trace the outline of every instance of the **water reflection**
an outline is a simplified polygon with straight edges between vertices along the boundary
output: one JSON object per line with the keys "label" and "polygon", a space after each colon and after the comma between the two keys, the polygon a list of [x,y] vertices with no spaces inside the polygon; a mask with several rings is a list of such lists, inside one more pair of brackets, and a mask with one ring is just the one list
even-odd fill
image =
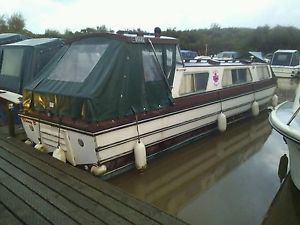
{"label": "water reflection", "polygon": [[279,102],[282,102],[288,100],[288,101],[292,101],[294,100],[295,92],[297,86],[299,82],[299,79],[281,78],[277,78],[277,87],[278,87],[276,92],[279,98]]}
{"label": "water reflection", "polygon": [[278,176],[280,180],[281,184],[282,182],[286,176],[287,175],[288,165],[288,159],[287,154],[283,154],[285,155],[281,156],[278,168]]}
{"label": "water reflection", "polygon": [[293,183],[289,174],[283,183],[281,187],[273,201],[268,211],[262,224],[265,225],[300,225],[300,192]]}
{"label": "water reflection", "polygon": [[[270,152],[256,158],[248,166],[246,162],[262,148],[271,133],[271,128],[267,120],[268,114],[264,113],[257,118],[242,122],[232,126],[225,133],[216,135],[189,145],[179,150],[166,155],[158,160],[149,163],[149,168],[141,175],[135,170],[110,180],[111,183],[122,188],[135,196],[183,219],[192,224],[201,224],[200,222],[212,224],[238,224],[230,220],[237,215],[236,210],[240,210],[247,201],[254,202],[252,195],[257,195],[256,187],[261,186],[266,192],[273,193],[270,195],[266,194],[267,198],[258,199],[258,205],[261,205],[261,201],[264,201],[264,209],[260,214],[259,220],[261,221],[280,184],[277,175],[277,166],[283,149],[278,144],[275,153]],[[244,214],[241,218],[245,218],[249,220],[250,224],[254,224],[251,217],[256,215],[251,213],[246,218]],[[243,189],[242,185],[246,185],[247,189]],[[254,191],[249,195],[251,187]],[[267,147],[268,151],[272,151],[272,149]],[[266,177],[272,177],[272,181]],[[253,184],[247,184],[249,180]],[[266,185],[260,185],[266,181]],[[231,206],[227,205],[231,201]],[[261,210],[261,206],[256,208]],[[201,213],[200,211],[194,209],[201,209]],[[280,152],[279,156],[276,151]],[[271,170],[271,174],[267,172]],[[225,221],[229,223],[221,223]]]}

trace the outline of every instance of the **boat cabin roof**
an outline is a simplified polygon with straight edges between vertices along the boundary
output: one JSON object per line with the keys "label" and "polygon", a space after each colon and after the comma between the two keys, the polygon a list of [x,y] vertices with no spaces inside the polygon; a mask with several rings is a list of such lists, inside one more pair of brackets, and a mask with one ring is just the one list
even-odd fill
{"label": "boat cabin roof", "polygon": [[175,38],[165,36],[155,37],[154,35],[150,34],[136,34],[126,33],[122,34],[114,33],[92,33],[90,34],[84,34],[75,38],[71,39],[70,39],[69,43],[75,42],[80,40],[83,39],[97,37],[105,37],[105,38],[117,40],[126,42],[131,43],[138,43],[142,44],[143,43],[148,43],[150,39],[152,43],[161,44],[178,44],[178,40]]}
{"label": "boat cabin roof", "polygon": [[2,45],[15,42],[21,41],[27,39],[27,37],[21,34],[13,33],[4,33],[0,34],[0,45]]}
{"label": "boat cabin roof", "polygon": [[278,50],[276,51],[274,52],[276,53],[295,53],[299,50]]}
{"label": "boat cabin roof", "polygon": [[3,47],[10,46],[20,46],[24,47],[28,46],[32,47],[42,45],[48,45],[49,43],[56,42],[60,42],[61,44],[61,39],[57,38],[38,38],[34,39],[29,39],[13,43],[4,45]]}

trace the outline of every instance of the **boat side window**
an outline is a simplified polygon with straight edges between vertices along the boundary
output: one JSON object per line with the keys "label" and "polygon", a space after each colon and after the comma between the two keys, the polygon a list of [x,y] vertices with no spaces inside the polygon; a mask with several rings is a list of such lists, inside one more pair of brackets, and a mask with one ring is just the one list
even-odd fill
{"label": "boat side window", "polygon": [[184,74],[183,77],[180,87],[180,92],[179,90],[180,95],[183,95],[197,92],[201,92],[206,90],[208,81],[209,73],[207,72],[200,72],[202,73],[188,74]]}
{"label": "boat side window", "polygon": [[1,75],[17,77],[19,77],[21,73],[22,68],[24,51],[23,49],[15,48],[5,48],[7,49],[3,49],[3,57],[1,71]]}
{"label": "boat side window", "polygon": [[237,69],[225,69],[223,75],[222,83],[223,87],[234,85],[237,85],[245,83],[251,82],[252,78],[251,77],[250,72],[248,68],[239,68]]}
{"label": "boat side window", "polygon": [[294,54],[293,55],[291,65],[291,66],[295,66],[299,65],[299,53],[297,52]]}
{"label": "boat side window", "polygon": [[256,66],[256,70],[257,74],[259,80],[262,80],[270,78],[270,74],[269,71],[268,66]]}

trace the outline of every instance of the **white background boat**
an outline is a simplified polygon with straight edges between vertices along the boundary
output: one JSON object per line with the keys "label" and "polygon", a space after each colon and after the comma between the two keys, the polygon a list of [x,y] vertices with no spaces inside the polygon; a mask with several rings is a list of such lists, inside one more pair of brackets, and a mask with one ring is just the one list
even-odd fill
{"label": "white background boat", "polygon": [[295,50],[276,50],[278,51],[274,52],[271,64],[272,69],[276,77],[289,78],[296,76],[300,71],[300,61],[299,63],[300,58],[299,51]]}

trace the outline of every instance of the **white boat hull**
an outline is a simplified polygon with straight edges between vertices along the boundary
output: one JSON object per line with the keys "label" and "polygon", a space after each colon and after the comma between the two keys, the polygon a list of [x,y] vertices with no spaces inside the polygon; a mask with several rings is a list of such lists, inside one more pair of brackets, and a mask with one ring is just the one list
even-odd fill
{"label": "white boat hull", "polygon": [[300,66],[271,66],[274,73],[276,77],[287,78],[291,78],[295,76],[296,74],[300,72]]}
{"label": "white boat hull", "polygon": [[276,107],[271,113],[269,119],[272,126],[277,131],[282,134],[287,143],[289,151],[290,167],[291,176],[294,183],[300,191],[300,134],[299,130],[300,126],[300,115],[297,115],[294,119],[292,123],[288,125],[289,120],[293,115],[293,102],[284,102]]}
{"label": "white boat hull", "polygon": [[287,143],[289,151],[290,167],[290,171],[293,182],[298,189],[300,190],[300,144],[290,139],[286,138]]}

